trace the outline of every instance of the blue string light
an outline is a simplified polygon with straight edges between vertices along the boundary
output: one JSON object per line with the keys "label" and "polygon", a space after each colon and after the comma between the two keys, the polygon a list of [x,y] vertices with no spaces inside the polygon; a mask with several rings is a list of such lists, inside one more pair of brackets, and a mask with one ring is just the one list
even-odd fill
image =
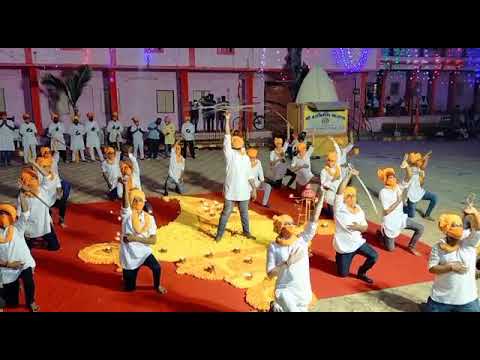
{"label": "blue string light", "polygon": [[351,73],[360,72],[365,65],[368,59],[369,49],[367,48],[360,48],[360,54],[356,62],[353,57],[353,53],[352,48],[333,48],[333,55],[335,59],[336,64],[344,68],[346,72]]}

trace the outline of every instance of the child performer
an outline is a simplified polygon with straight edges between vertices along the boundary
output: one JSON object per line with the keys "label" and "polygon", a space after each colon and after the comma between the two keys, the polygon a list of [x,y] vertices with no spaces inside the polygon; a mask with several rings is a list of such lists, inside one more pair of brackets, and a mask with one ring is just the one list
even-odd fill
{"label": "child performer", "polygon": [[[261,204],[265,207],[269,207],[268,204],[272,188],[271,185],[265,182],[262,165],[260,161],[257,159],[258,151],[252,147],[247,150],[247,155],[250,157],[252,175],[255,183],[256,190],[264,191],[264,195]],[[251,186],[251,191],[255,190]]]}
{"label": "child performer", "polygon": [[423,225],[416,222],[407,217],[403,210],[403,198],[406,193],[406,185],[397,183],[397,179],[393,168],[386,168],[384,169],[379,169],[377,173],[378,177],[385,187],[380,191],[379,196],[380,201],[383,207],[383,217],[381,230],[377,234],[388,251],[393,251],[395,247],[395,240],[400,234],[402,230],[406,229],[414,231],[413,235],[408,246],[408,250],[416,256],[420,255],[415,248],[416,244],[423,234],[424,230]]}
{"label": "child performer", "polygon": [[299,153],[293,158],[291,165],[291,169],[296,175],[296,190],[297,194],[301,194],[305,188],[307,184],[311,181],[314,175],[311,170],[311,162],[310,158],[315,148],[311,145],[307,152],[307,145],[304,143],[299,143],[297,148]]}
{"label": "child performer", "polygon": [[19,196],[22,212],[17,221],[17,212],[14,206],[7,204],[0,204],[0,274],[3,283],[6,303],[9,306],[16,306],[19,304],[20,280],[22,281],[25,298],[25,303],[28,309],[32,312],[39,312],[39,307],[35,302],[35,284],[33,275],[36,264],[26,243],[24,234],[30,214],[27,201],[22,190]]}
{"label": "child performer", "polygon": [[[295,235],[295,225],[293,220],[289,215],[275,216],[273,225],[278,237],[269,245],[267,255],[267,273],[269,277],[277,276],[275,287],[275,300],[273,304],[273,311],[278,312],[308,312],[308,307],[312,300],[312,295],[309,264],[308,245],[312,240],[316,233],[317,225],[322,207],[322,205],[319,201],[304,230],[299,236]],[[318,187],[317,195],[321,195],[321,187]]]}
{"label": "child performer", "polygon": [[105,158],[102,162],[101,166],[103,177],[107,185],[108,189],[107,195],[110,200],[115,200],[120,198],[118,191],[118,180],[121,176],[120,165],[120,152],[115,151],[114,147],[105,147]]}
{"label": "child performer", "polygon": [[182,194],[184,193],[185,189],[184,190],[183,176],[185,169],[185,159],[182,155],[182,151],[181,146],[179,141],[177,141],[174,146],[174,150],[171,154],[170,159],[169,169],[167,178],[165,182],[164,191],[164,195],[168,197],[168,190],[173,188],[177,193]]}
{"label": "child performer", "polygon": [[333,216],[333,210],[337,193],[338,188],[342,180],[340,167],[337,162],[338,158],[336,152],[331,152],[327,154],[326,166],[322,169],[321,174],[321,184],[324,190],[326,191],[325,196],[325,200],[327,204],[327,212],[328,216]]}
{"label": "child performer", "polygon": [[[123,271],[124,286],[126,291],[134,291],[136,288],[136,280],[138,272],[141,266],[147,266],[152,270],[154,289],[161,294],[166,294],[167,290],[160,284],[161,274],[161,266],[153,255],[150,245],[155,245],[157,238],[157,228],[154,217],[143,210],[145,205],[145,195],[140,189],[134,189],[129,192],[124,190],[123,194],[122,217],[122,232],[120,248],[120,261]],[[124,188],[127,188],[128,176],[124,176],[122,180]]]}

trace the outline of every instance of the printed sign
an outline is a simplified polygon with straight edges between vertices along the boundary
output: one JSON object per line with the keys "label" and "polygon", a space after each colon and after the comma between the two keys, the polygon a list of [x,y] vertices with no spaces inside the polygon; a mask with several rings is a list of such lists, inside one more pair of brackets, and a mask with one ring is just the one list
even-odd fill
{"label": "printed sign", "polygon": [[331,135],[344,134],[347,132],[348,118],[348,110],[339,110],[317,111],[313,111],[306,107],[304,109],[304,129],[313,131],[319,135]]}

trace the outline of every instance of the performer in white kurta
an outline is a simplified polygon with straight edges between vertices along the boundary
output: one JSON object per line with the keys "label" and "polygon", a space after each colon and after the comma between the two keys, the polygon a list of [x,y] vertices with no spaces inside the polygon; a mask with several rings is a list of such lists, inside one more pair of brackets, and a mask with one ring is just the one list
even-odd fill
{"label": "performer in white kurta", "polygon": [[[252,175],[254,180],[256,189],[264,192],[263,198],[261,203],[265,207],[269,207],[268,203],[272,189],[271,185],[265,182],[263,170],[261,162],[257,159],[258,151],[253,148],[249,148],[246,154],[250,157]],[[251,188],[252,192],[255,189]]]}
{"label": "performer in white kurta", "polygon": [[[275,300],[271,310],[278,312],[306,312],[312,301],[312,295],[309,264],[309,244],[316,234],[317,224],[321,212],[322,206],[319,201],[303,232],[299,236],[295,235],[295,231],[296,227],[292,218],[288,215],[274,216],[274,230],[278,235],[277,239],[269,245],[267,255],[267,273],[269,277],[277,276],[275,288]],[[322,188],[318,187],[317,195],[320,197]]]}
{"label": "performer in white kurta", "polygon": [[35,161],[37,156],[36,150],[37,142],[37,129],[34,123],[30,121],[30,116],[27,112],[22,116],[25,123],[22,123],[19,130],[22,140],[23,149],[24,163],[27,164],[30,160]]}
{"label": "performer in white kurta", "polygon": [[336,266],[339,277],[347,277],[350,272],[351,263],[356,255],[360,255],[366,258],[365,262],[359,267],[357,274],[357,278],[370,284],[374,281],[365,274],[373,267],[377,260],[378,256],[377,252],[370,246],[362,236],[362,233],[368,229],[368,224],[366,220],[365,213],[357,203],[357,193],[355,187],[346,187],[353,175],[359,175],[358,171],[352,168],[343,180],[338,189],[334,207],[335,227],[335,233],[333,241],[333,245],[336,252]]}
{"label": "performer in white kurta", "polygon": [[71,125],[69,134],[71,135],[70,149],[72,153],[72,161],[75,162],[79,160],[77,157],[79,153],[82,161],[85,162],[84,150],[85,150],[84,138],[83,137],[85,133],[85,127],[79,123],[79,117],[75,116],[73,119],[73,124]]}
{"label": "performer in white kurta", "polygon": [[419,153],[410,153],[405,155],[404,161],[402,162],[401,167],[405,169],[406,173],[405,179],[404,181],[410,184],[408,188],[407,198],[407,202],[405,210],[409,217],[410,218],[415,218],[416,206],[419,201],[424,200],[429,201],[429,205],[423,216],[426,220],[432,221],[436,220],[430,216],[437,203],[438,199],[437,194],[425,190],[423,187],[425,176],[425,171],[430,158],[430,152],[424,156]]}
{"label": "performer in white kurta", "polygon": [[[162,294],[166,294],[167,290],[160,284],[161,280],[161,266],[153,255],[152,250],[150,246],[155,244],[157,239],[157,228],[154,217],[143,210],[146,203],[145,194],[138,189],[134,189],[129,192],[125,191],[123,195],[123,202],[121,215],[122,219],[122,230],[120,246],[120,262],[123,272],[124,287],[126,291],[134,291],[136,288],[136,280],[138,272],[141,266],[146,266],[151,269],[153,277],[153,285],[155,290]],[[127,187],[128,175],[122,178],[124,187]]]}
{"label": "performer in white kurta", "polygon": [[245,143],[242,138],[238,136],[231,136],[230,131],[230,125],[231,113],[227,112],[226,117],[225,135],[223,147],[226,163],[226,174],[224,186],[224,207],[220,219],[215,240],[220,241],[224,234],[228,220],[231,214],[235,202],[238,203],[243,231],[244,236],[248,238],[256,239],[250,232],[248,209],[250,198],[254,201],[256,200],[256,186],[251,171],[251,163],[243,148]]}
{"label": "performer in white kurta", "polygon": [[118,180],[121,176],[120,165],[120,152],[115,151],[114,147],[107,147],[105,150],[105,159],[102,163],[101,167],[103,176],[107,184],[108,190],[107,195],[110,200],[115,200],[119,198],[118,193]]}
{"label": "performer in white kurta", "polygon": [[[28,218],[25,230],[25,237],[30,248],[33,239],[43,238],[47,243],[47,249],[51,251],[56,251],[60,249],[60,245],[54,230],[49,210],[49,205],[47,202],[49,198],[48,192],[40,184],[37,172],[32,169],[26,168],[22,170],[19,182],[25,194],[30,214]],[[19,197],[17,200],[17,214],[21,217],[22,211]]]}
{"label": "performer in white kurta", "polygon": [[52,151],[59,152],[60,156],[64,162],[67,162],[66,149],[66,144],[64,135],[65,131],[65,128],[63,123],[59,121],[59,117],[58,114],[52,114],[52,122],[48,128],[48,135],[50,138],[50,147]]}
{"label": "performer in white kurta", "polygon": [[357,147],[352,143],[347,144],[347,146],[343,148],[340,147],[333,137],[329,137],[333,144],[337,155],[337,162],[340,167],[341,171],[341,179],[345,178],[345,177],[348,172],[348,157],[354,155],[358,155],[359,151],[358,147]]}
{"label": "performer in white kurta", "polygon": [[296,175],[296,190],[298,194],[301,194],[304,189],[305,189],[306,185],[310,183],[314,176],[311,170],[311,161],[310,159],[315,147],[311,146],[307,151],[307,145],[304,143],[299,143],[297,149],[298,153],[293,159],[291,165],[291,169]]}
{"label": "performer in white kurta", "polygon": [[0,282],[3,284],[7,306],[17,306],[19,303],[20,280],[22,280],[24,295],[25,293],[25,304],[28,309],[33,312],[38,312],[39,308],[35,301],[35,284],[33,275],[36,264],[25,241],[24,233],[26,228],[27,221],[30,215],[27,202],[23,193],[20,193],[20,205],[23,211],[17,221],[16,217],[17,212],[14,206],[7,204],[0,204]]}
{"label": "performer in white kurta", "polygon": [[393,251],[395,247],[395,239],[399,236],[402,231],[406,229],[414,231],[413,235],[408,246],[408,250],[414,255],[419,256],[420,254],[415,248],[416,244],[423,234],[424,230],[423,225],[413,221],[403,212],[403,200],[406,193],[406,184],[397,182],[396,174],[393,168],[378,169],[377,176],[385,186],[379,193],[379,198],[383,208],[383,217],[381,230],[377,234],[377,235],[388,251]]}
{"label": "performer in white kurta", "polygon": [[342,180],[340,167],[337,162],[337,156],[335,152],[331,152],[327,154],[326,166],[322,169],[321,174],[321,184],[324,190],[326,191],[325,196],[325,200],[327,204],[327,214],[332,217],[333,213],[333,209],[338,188]]}
{"label": "performer in white kurta", "polygon": [[118,115],[115,111],[112,115],[112,120],[108,123],[107,128],[109,146],[114,147],[116,150],[120,150],[118,145],[123,142],[122,135],[123,129],[123,125],[119,122],[118,117]]}
{"label": "performer in white kurta", "polygon": [[468,218],[472,228],[464,231],[462,218],[455,214],[442,214],[439,218],[439,229],[445,234],[445,238],[432,247],[429,263],[429,271],[436,275],[432,287],[432,291],[425,308],[426,312],[480,312],[477,284],[475,277],[476,273],[477,249],[480,243],[480,214],[476,208],[469,206],[464,211],[464,215]]}
{"label": "performer in white kurta", "polygon": [[182,151],[181,146],[179,141],[177,141],[174,146],[174,150],[171,154],[169,167],[168,174],[164,187],[164,196],[168,196],[168,191],[173,190],[180,194],[183,194],[185,190],[184,187],[183,176],[185,169],[185,159],[182,155]]}
{"label": "performer in white kurta", "polygon": [[105,161],[100,146],[100,128],[98,124],[94,119],[94,113],[90,112],[87,115],[88,120],[85,125],[86,137],[86,147],[88,148],[91,161],[96,161],[95,154],[95,149],[101,162]]}
{"label": "performer in white kurta", "polygon": [[140,160],[144,160],[144,133],[147,131],[140,125],[140,121],[137,117],[133,117],[132,120],[133,123],[129,129],[130,132],[132,136],[133,146],[133,153],[136,158],[140,158]]}
{"label": "performer in white kurta", "polygon": [[15,125],[13,121],[7,119],[7,113],[4,112],[0,114],[0,166],[9,166],[13,154],[15,150],[14,137]]}
{"label": "performer in white kurta", "polygon": [[[288,146],[288,142],[283,143],[282,138],[275,138],[274,141],[275,148],[270,152],[270,176],[273,182],[273,187],[281,187],[283,183],[282,182],[283,179],[287,174],[289,172],[287,164],[286,154]],[[295,174],[291,170],[289,176],[292,176],[291,185],[295,179]]]}

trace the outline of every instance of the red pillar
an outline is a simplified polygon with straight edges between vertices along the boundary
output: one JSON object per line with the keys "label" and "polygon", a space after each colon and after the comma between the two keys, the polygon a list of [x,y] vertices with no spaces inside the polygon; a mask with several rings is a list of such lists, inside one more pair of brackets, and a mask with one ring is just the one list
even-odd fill
{"label": "red pillar", "polygon": [[117,112],[118,114],[119,110],[118,97],[118,93],[116,79],[116,74],[115,70],[109,68],[108,72],[110,101],[111,109],[111,113]]}
{"label": "red pillar", "polygon": [[189,65],[190,67],[194,67],[196,66],[195,63],[195,48],[189,48]]}
{"label": "red pillar", "polygon": [[380,116],[384,116],[385,115],[384,108],[385,101],[386,87],[386,83],[388,76],[388,72],[386,69],[383,73],[383,75],[381,87],[381,94],[379,104],[379,112]]}
{"label": "red pillar", "polygon": [[180,87],[179,90],[179,96],[178,96],[181,112],[179,121],[179,125],[182,124],[186,116],[189,116],[189,110],[190,112],[189,103],[189,92],[188,75],[188,71],[184,70],[180,70],[178,74]]}
{"label": "red pillar", "polygon": [[[254,74],[251,72],[247,73],[246,72],[245,81],[245,105],[249,105],[253,104],[253,100],[254,78]],[[253,129],[253,109],[249,109],[251,110],[246,112],[246,119],[248,131],[252,131]]]}
{"label": "red pillar", "polygon": [[34,120],[36,128],[39,133],[43,130],[41,113],[40,98],[40,91],[38,79],[38,73],[37,69],[33,67],[32,48],[25,48],[25,56],[26,64],[31,65],[28,69],[28,73],[30,89],[31,96],[32,110],[32,116]]}

